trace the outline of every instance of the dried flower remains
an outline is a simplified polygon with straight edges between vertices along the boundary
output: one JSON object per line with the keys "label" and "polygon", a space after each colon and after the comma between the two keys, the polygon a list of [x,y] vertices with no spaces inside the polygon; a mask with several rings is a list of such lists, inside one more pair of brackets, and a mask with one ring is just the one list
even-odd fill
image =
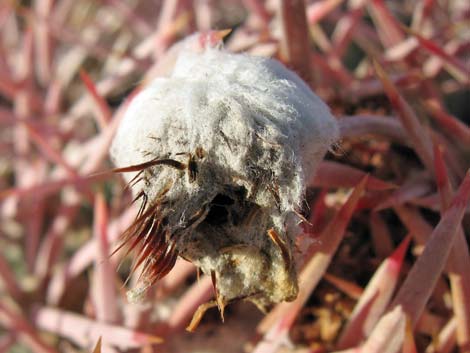
{"label": "dried flower remains", "polygon": [[170,271],[178,256],[192,262],[213,279],[219,309],[237,299],[249,299],[260,307],[296,298],[298,290],[296,268],[293,256],[295,236],[300,232],[298,225],[302,220],[299,211],[303,206],[306,181],[311,179],[319,162],[338,134],[336,122],[328,108],[297,75],[275,60],[241,54],[231,54],[220,48],[209,47],[198,53],[190,50],[181,53],[170,77],[156,79],[132,101],[112,145],[111,154],[118,171],[123,172],[140,206],[137,218],[124,235],[124,243],[130,249],[138,249],[134,268],[142,266],[142,289],[148,287]]}

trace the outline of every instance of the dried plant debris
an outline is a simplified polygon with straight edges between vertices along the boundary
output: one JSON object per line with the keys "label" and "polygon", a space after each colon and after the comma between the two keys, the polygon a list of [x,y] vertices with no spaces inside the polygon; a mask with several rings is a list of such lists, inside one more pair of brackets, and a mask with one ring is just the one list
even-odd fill
{"label": "dried plant debris", "polygon": [[141,205],[137,219],[123,236],[129,248],[137,249],[135,267],[143,265],[142,288],[130,294],[137,294],[163,276],[171,269],[178,255],[192,262],[213,278],[219,308],[234,300],[247,298],[262,308],[270,304],[296,298],[298,290],[296,270],[293,259],[294,239],[298,233],[299,211],[302,207],[306,183],[312,176],[319,162],[338,134],[336,122],[328,108],[297,75],[272,59],[229,53],[218,47],[207,47],[202,52],[184,51],[180,54],[171,77],[156,79],[132,101],[112,145],[111,155],[119,171],[123,171]]}

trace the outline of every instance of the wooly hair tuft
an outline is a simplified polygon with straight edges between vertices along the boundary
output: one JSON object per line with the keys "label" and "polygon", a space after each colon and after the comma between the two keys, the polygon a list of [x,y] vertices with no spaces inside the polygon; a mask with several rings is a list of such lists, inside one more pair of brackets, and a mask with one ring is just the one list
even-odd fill
{"label": "wooly hair tuft", "polygon": [[[132,100],[111,147],[112,158],[117,167],[135,165],[155,159],[172,159],[193,167],[193,171],[181,170],[165,165],[156,165],[145,170],[142,177],[133,187],[134,195],[144,192],[150,205],[158,200],[162,205],[160,212],[170,235],[167,241],[174,243],[179,255],[191,261],[216,280],[218,300],[224,304],[238,298],[249,298],[261,307],[284,300],[293,300],[298,293],[295,264],[292,258],[295,237],[298,233],[299,212],[303,207],[306,182],[312,179],[318,164],[330,146],[339,137],[337,124],[329,109],[298,76],[276,60],[242,54],[231,54],[219,48],[208,48],[200,53],[185,51],[179,56],[173,72],[169,77],[156,79]],[[130,181],[137,173],[129,173],[124,176]]]}

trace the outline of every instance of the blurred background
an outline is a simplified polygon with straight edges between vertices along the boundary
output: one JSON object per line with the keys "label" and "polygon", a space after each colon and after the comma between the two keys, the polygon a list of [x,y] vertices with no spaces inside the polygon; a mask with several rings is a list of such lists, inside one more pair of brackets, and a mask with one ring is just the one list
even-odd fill
{"label": "blurred background", "polygon": [[[391,352],[470,352],[469,199],[470,133],[469,74],[470,52],[469,1],[459,0],[386,1],[382,0],[227,0],[148,0],[44,0],[28,1],[0,0],[0,352],[258,352]],[[215,307],[206,311],[194,333],[185,331],[198,307],[214,297],[211,279],[198,274],[194,266],[180,258],[170,274],[146,292],[138,303],[128,303],[125,291],[138,280],[138,274],[129,276],[133,253],[124,258],[121,253],[109,256],[119,243],[119,236],[131,224],[137,212],[122,177],[101,172],[113,168],[107,155],[114,133],[132,97],[155,77],[168,75],[181,49],[223,38],[226,50],[276,58],[298,73],[328,104],[340,123],[341,140],[326,158],[308,187],[305,232],[298,237],[300,293],[296,302],[279,304],[265,314],[249,303],[241,302],[228,306],[223,324]]]}

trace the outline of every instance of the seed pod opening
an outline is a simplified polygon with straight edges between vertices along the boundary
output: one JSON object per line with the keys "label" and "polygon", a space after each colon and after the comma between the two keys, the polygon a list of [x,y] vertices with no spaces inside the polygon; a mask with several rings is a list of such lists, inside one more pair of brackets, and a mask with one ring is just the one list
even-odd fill
{"label": "seed pod opening", "polygon": [[229,53],[217,48],[207,48],[202,53],[182,52],[170,77],[156,79],[132,101],[112,144],[111,155],[116,166],[133,171],[125,175],[142,207],[135,222],[123,237],[129,247],[138,249],[137,264],[143,264],[144,283],[151,284],[169,271],[178,255],[200,267],[204,273],[212,276],[220,306],[241,298],[249,299],[262,307],[285,300],[294,300],[298,291],[296,269],[293,257],[295,236],[299,233],[297,210],[301,209],[307,180],[311,178],[317,165],[338,134],[337,125],[328,108],[297,75],[273,59]]}

